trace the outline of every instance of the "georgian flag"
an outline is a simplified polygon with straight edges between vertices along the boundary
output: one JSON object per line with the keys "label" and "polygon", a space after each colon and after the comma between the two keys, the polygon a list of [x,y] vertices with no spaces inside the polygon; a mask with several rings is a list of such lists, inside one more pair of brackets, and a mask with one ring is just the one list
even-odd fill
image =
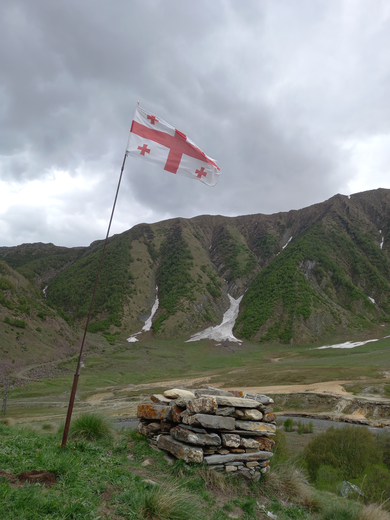
{"label": "georgian flag", "polygon": [[219,180],[220,170],[215,161],[202,152],[197,145],[180,132],[160,118],[137,106],[131,129],[126,152],[128,156],[136,157],[147,162],[162,165],[166,171],[199,180],[209,186],[215,186]]}

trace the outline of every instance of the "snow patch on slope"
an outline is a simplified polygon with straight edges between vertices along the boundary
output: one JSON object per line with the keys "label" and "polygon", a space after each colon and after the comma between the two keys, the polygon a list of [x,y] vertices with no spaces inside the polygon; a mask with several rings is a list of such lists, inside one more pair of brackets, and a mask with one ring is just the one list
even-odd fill
{"label": "snow patch on slope", "polygon": [[[383,247],[384,241],[384,237],[382,236],[382,240],[381,239],[380,249],[384,248]],[[382,234],[382,230],[379,230],[380,234],[382,235]]]}
{"label": "snow patch on slope", "polygon": [[141,330],[141,331],[134,334],[127,338],[127,342],[132,343],[134,343],[138,341],[138,340],[137,336],[143,332],[146,332],[150,330],[152,326],[152,320],[154,316],[157,311],[159,305],[158,292],[158,288],[156,285],[156,296],[155,301],[151,310],[151,313],[149,317],[146,321],[145,324]]}
{"label": "snow patch on slope", "polygon": [[239,297],[238,299],[234,299],[232,296],[228,295],[230,302],[230,306],[223,316],[222,324],[212,327],[210,327],[201,332],[195,334],[188,340],[185,342],[191,342],[198,341],[202,339],[212,339],[216,341],[230,341],[239,343],[243,342],[234,337],[233,332],[233,328],[237,319],[239,310],[239,305],[243,296]]}
{"label": "snow patch on slope", "polygon": [[386,336],[381,338],[368,340],[360,342],[346,342],[341,344],[337,344],[328,346],[317,347],[314,349],[350,349],[365,345],[366,344],[379,341],[390,337],[390,336]]}

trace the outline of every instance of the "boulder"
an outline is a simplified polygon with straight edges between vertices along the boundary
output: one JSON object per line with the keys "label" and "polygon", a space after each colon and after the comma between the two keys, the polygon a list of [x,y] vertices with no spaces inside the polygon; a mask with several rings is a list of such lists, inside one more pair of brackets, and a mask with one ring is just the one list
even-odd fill
{"label": "boulder", "polygon": [[195,399],[196,397],[194,393],[187,390],[174,388],[169,390],[164,391],[164,396],[168,398],[174,399],[183,398],[191,399]]}

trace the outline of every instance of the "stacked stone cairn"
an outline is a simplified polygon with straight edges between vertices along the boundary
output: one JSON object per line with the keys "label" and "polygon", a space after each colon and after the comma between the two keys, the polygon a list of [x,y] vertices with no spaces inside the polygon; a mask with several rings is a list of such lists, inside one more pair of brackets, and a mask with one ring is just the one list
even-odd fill
{"label": "stacked stone cairn", "polygon": [[276,430],[276,417],[271,408],[272,399],[262,394],[244,394],[240,391],[225,391],[210,387],[190,391],[181,389],[166,390],[163,395],[151,395],[151,404],[139,404],[137,416],[140,420],[137,432],[148,437],[150,444],[187,462],[205,463],[212,469],[229,472],[240,472],[245,478],[258,480],[261,474],[269,471],[269,460],[273,455],[271,451],[274,444],[272,437]]}

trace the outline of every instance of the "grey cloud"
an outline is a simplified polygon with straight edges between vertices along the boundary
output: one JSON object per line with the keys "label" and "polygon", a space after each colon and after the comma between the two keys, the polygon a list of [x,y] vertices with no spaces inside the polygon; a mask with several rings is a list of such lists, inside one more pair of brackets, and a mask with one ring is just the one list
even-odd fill
{"label": "grey cloud", "polygon": [[298,5],[289,0],[239,3],[232,0],[181,2],[170,0],[108,2],[101,0],[54,2],[47,0],[4,0],[0,7],[0,180],[23,184],[35,179],[45,180],[53,169],[68,171],[72,178],[99,179],[92,189],[66,193],[58,202],[55,225],[51,225],[49,209],[43,207],[29,223],[29,208],[12,208],[0,215],[10,244],[32,239],[64,244],[85,244],[102,237],[104,218],[109,215],[136,101],[186,134],[220,165],[223,177],[214,189],[128,159],[113,229],[116,233],[142,221],[205,213],[238,214],[287,210],[321,201],[346,188],[356,173],[350,165],[350,151],[346,151],[342,143],[351,139],[367,139],[379,133],[389,135],[390,105],[387,97],[390,71],[390,22],[387,1],[378,1],[375,10],[365,1],[303,0]]}

